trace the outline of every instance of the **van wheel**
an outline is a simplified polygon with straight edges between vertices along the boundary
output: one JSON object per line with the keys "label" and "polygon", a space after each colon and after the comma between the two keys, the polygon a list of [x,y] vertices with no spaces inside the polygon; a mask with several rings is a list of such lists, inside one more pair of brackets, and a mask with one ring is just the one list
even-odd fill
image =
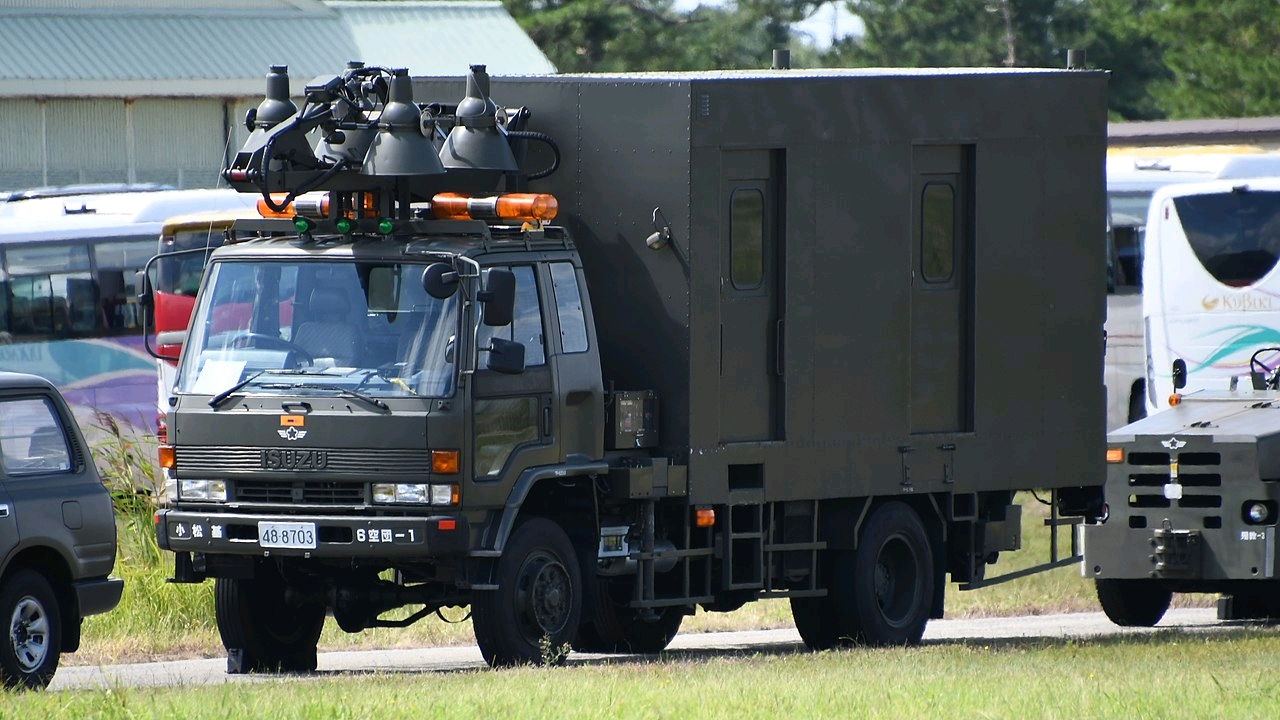
{"label": "van wheel", "polygon": [[573,644],[574,649],[586,652],[655,654],[665,650],[682,626],[684,614],[681,607],[665,607],[653,609],[653,617],[646,619],[636,610],[627,606],[634,592],[635,581],[623,579],[600,579],[597,586],[597,602],[591,622],[583,623]]}
{"label": "van wheel", "polygon": [[1160,621],[1171,604],[1172,592],[1163,588],[1154,581],[1137,579],[1099,579],[1095,581],[1098,600],[1104,612],[1111,621],[1117,625],[1125,627],[1152,627]]}
{"label": "van wheel", "polygon": [[252,672],[313,672],[317,665],[317,646],[325,618],[326,608],[320,603],[288,603],[285,582],[273,571],[261,572],[253,579],[216,578],[215,583],[215,614],[220,636],[228,653],[228,674],[238,674]]}
{"label": "van wheel", "polygon": [[0,675],[6,688],[44,689],[49,684],[58,667],[62,638],[61,618],[58,602],[47,580],[38,573],[26,569],[16,572],[0,593],[0,617],[7,625],[6,639],[0,645]]}
{"label": "van wheel", "polygon": [[845,571],[847,562],[837,569],[836,586],[842,626],[856,641],[874,646],[897,646],[919,643],[929,616],[934,592],[934,567],[932,549],[923,525],[915,511],[901,502],[890,502],[875,509],[863,528],[857,549],[851,553],[852,571]]}
{"label": "van wheel", "polygon": [[566,533],[554,521],[536,517],[523,522],[514,530],[498,563],[496,573],[497,590],[477,593],[472,605],[472,622],[477,643],[486,662],[495,667],[529,664],[562,664],[579,629],[582,603],[582,580],[576,553]]}

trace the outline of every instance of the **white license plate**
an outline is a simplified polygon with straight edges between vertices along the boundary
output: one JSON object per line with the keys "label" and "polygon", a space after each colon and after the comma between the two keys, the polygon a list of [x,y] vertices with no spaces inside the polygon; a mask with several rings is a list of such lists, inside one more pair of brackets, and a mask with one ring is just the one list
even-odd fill
{"label": "white license plate", "polygon": [[311,549],[316,548],[316,523],[258,522],[259,545],[263,547]]}

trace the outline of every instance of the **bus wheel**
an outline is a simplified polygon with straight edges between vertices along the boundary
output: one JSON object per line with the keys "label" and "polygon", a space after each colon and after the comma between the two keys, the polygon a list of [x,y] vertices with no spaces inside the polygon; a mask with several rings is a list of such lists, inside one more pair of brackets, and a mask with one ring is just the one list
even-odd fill
{"label": "bus wheel", "polygon": [[220,635],[228,654],[228,674],[253,672],[310,672],[316,669],[318,640],[323,628],[326,610],[320,603],[293,604],[287,603],[284,581],[272,571],[251,579],[216,578],[215,583],[215,615]]}
{"label": "bus wheel", "polygon": [[498,563],[496,573],[497,590],[478,592],[473,602],[473,628],[478,645],[486,662],[493,667],[527,664],[562,664],[579,628],[582,602],[582,580],[576,553],[566,533],[552,520],[536,517],[523,522],[514,530]]}
{"label": "bus wheel", "polygon": [[60,612],[56,597],[45,578],[36,572],[26,569],[17,571],[0,591],[0,621],[4,622],[8,630],[4,639],[0,644],[0,677],[5,688],[43,689],[49,684],[58,666],[62,641]]}
{"label": "bus wheel", "polygon": [[634,579],[600,579],[597,586],[597,601],[592,620],[584,624],[574,642],[574,649],[587,652],[655,654],[664,651],[678,632],[684,617],[683,609],[677,606],[654,608],[652,617],[645,618],[640,611],[627,607],[636,585]]}
{"label": "bus wheel", "polygon": [[1158,623],[1170,606],[1172,593],[1153,581],[1137,579],[1097,579],[1096,584],[1097,597],[1104,612],[1111,621],[1117,625],[1127,627],[1151,627]]}
{"label": "bus wheel", "polygon": [[929,616],[934,592],[934,570],[932,550],[923,525],[915,511],[903,503],[891,502],[876,509],[863,527],[857,549],[850,554],[852,562],[841,563],[837,570],[836,586],[843,628],[857,641],[874,646],[895,646],[919,643]]}

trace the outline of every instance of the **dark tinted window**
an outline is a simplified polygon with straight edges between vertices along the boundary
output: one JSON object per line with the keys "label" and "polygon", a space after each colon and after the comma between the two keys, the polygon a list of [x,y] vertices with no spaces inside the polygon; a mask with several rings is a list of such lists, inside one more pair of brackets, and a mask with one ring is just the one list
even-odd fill
{"label": "dark tinted window", "polygon": [[1240,286],[1252,284],[1272,269],[1280,252],[1280,192],[1241,191],[1224,193],[1175,197],[1173,203],[1191,247],[1202,264],[1216,279],[1227,285]]}
{"label": "dark tinted window", "polygon": [[931,283],[947,282],[953,273],[955,209],[953,188],[949,184],[930,182],[923,189],[921,201],[921,270],[924,280]]}
{"label": "dark tinted window", "polygon": [[588,348],[585,319],[575,271],[571,263],[552,263],[550,267],[553,289],[561,332],[562,347],[565,353],[585,352]]}
{"label": "dark tinted window", "polygon": [[751,289],[759,287],[763,280],[763,255],[764,205],[762,192],[752,189],[742,189],[734,192],[731,199],[731,278],[733,286],[738,289]]}

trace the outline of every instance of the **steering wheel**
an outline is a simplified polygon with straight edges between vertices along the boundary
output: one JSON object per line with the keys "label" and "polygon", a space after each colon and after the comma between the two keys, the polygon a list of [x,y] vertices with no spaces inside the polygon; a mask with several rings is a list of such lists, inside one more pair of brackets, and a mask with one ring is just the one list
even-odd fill
{"label": "steering wheel", "polygon": [[1265,347],[1259,349],[1252,354],[1249,362],[1251,375],[1255,373],[1263,378],[1267,389],[1280,389],[1280,374],[1276,371],[1280,369],[1280,365],[1274,368],[1267,365],[1260,360],[1260,356],[1266,353],[1280,352],[1280,347]]}
{"label": "steering wheel", "polygon": [[294,357],[296,365],[301,360],[309,365],[314,364],[314,358],[309,351],[297,344],[277,336],[249,331],[238,333],[228,340],[228,346],[239,348],[256,348],[281,350],[291,353]]}

